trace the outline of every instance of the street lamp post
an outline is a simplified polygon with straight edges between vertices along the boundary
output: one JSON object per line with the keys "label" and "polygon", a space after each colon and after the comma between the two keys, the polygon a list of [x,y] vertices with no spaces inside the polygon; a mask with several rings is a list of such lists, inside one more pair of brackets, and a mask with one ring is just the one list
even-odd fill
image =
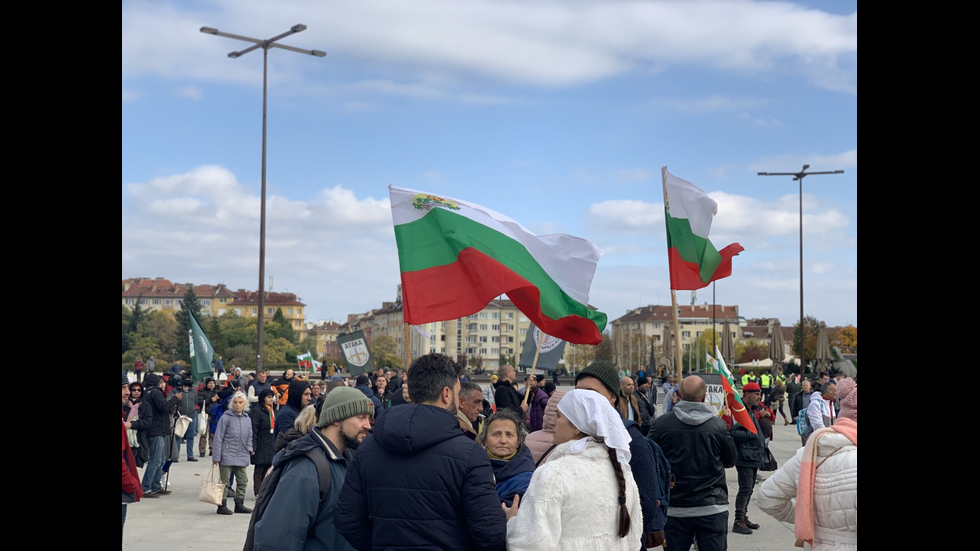
{"label": "street lamp post", "polygon": [[256,370],[261,372],[264,330],[264,287],[266,212],[266,173],[267,129],[267,82],[268,52],[270,48],[277,48],[318,57],[325,57],[327,53],[317,50],[307,50],[276,43],[281,39],[305,30],[307,25],[297,24],[288,31],[269,39],[264,40],[222,32],[217,29],[206,27],[199,29],[202,33],[225,37],[252,43],[253,45],[242,50],[229,53],[228,57],[234,59],[260,48],[263,50],[263,82],[262,127],[261,176],[260,237],[257,330]]}
{"label": "street lamp post", "polygon": [[803,220],[802,197],[802,185],[804,177],[811,175],[844,174],[843,170],[811,172],[806,172],[810,165],[805,164],[800,172],[790,173],[758,172],[758,176],[793,176],[793,180],[799,182],[799,238],[800,258],[799,262],[800,278],[800,363],[801,373],[805,372],[805,339],[804,316],[803,270]]}

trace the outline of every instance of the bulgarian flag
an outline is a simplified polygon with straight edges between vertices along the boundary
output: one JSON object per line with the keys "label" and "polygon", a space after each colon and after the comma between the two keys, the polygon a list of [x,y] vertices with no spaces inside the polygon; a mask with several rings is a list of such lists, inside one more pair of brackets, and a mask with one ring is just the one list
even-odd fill
{"label": "bulgarian flag", "polygon": [[740,244],[733,243],[718,252],[708,239],[712,218],[717,212],[717,203],[700,189],[688,182],[672,175],[662,168],[665,198],[665,213],[671,290],[695,290],[705,287],[713,281],[730,276],[732,269],[731,258],[744,250]]}
{"label": "bulgarian flag", "polygon": [[493,299],[504,294],[538,327],[547,334],[575,344],[598,344],[607,321],[607,315],[588,307],[589,291],[600,254],[598,248],[587,240],[567,235],[537,236],[509,217],[482,206],[453,199],[389,186],[392,213],[401,273],[404,321],[414,325],[463,317],[480,311]]}
{"label": "bulgarian flag", "polygon": [[313,359],[311,354],[312,353],[308,352],[304,354],[300,354],[296,356],[298,365],[299,368],[308,371],[312,369]]}
{"label": "bulgarian flag", "polygon": [[706,353],[707,364],[710,372],[717,373],[721,376],[722,385],[725,392],[727,405],[731,411],[735,421],[751,432],[755,434],[757,433],[754,423],[741,398],[735,390],[735,382],[732,374],[725,364],[720,351],[716,348],[717,359]]}

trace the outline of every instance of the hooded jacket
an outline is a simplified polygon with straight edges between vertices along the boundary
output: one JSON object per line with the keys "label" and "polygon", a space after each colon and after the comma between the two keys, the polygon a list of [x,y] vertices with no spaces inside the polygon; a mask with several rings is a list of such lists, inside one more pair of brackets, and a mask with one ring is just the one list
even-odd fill
{"label": "hooded jacket", "polygon": [[338,503],[334,521],[339,531],[356,549],[421,549],[426,550],[451,549],[504,550],[506,523],[494,485],[490,461],[485,450],[462,434],[455,415],[447,410],[427,404],[407,404],[385,410],[378,418],[373,432],[357,450]]}
{"label": "hooded jacket", "polygon": [[510,460],[491,458],[491,464],[495,478],[497,494],[500,500],[508,505],[512,506],[515,494],[523,498],[535,468],[533,459],[530,450],[524,444]]}
{"label": "hooded jacket", "polygon": [[286,404],[280,408],[276,421],[274,438],[277,438],[281,431],[293,427],[296,419],[303,407],[302,402],[302,396],[310,385],[305,381],[293,379],[289,384],[287,400]]}
{"label": "hooded jacket", "polygon": [[[349,449],[342,454],[314,427],[309,433],[292,442],[273,459],[273,467],[284,469],[275,491],[262,518],[255,523],[255,549],[310,550],[346,551],[355,549],[337,532],[334,521],[336,507],[352,456]],[[330,469],[330,487],[322,503],[320,499],[316,466],[305,454],[312,449],[320,449],[326,456]]]}
{"label": "hooded jacket", "polygon": [[252,433],[254,453],[250,458],[250,462],[254,465],[267,465],[272,464],[274,452],[273,426],[276,419],[274,408],[268,408],[263,404],[257,404],[249,407],[249,415],[251,419]]}
{"label": "hooded jacket", "polygon": [[354,387],[356,389],[364,394],[374,404],[376,412],[381,412],[382,406],[380,399],[376,395],[373,389],[366,385],[359,385]]}
{"label": "hooded jacket", "polygon": [[169,410],[176,405],[178,401],[176,395],[168,400],[158,386],[161,380],[160,376],[149,372],[144,378],[144,396],[141,403],[140,410],[141,416],[149,411],[152,421],[147,433],[149,437],[159,436],[169,436],[171,432],[171,424],[172,414]]}
{"label": "hooded jacket", "polygon": [[728,511],[728,492],[725,469],[734,467],[736,459],[736,448],[725,422],[716,415],[712,407],[702,402],[679,401],[671,411],[657,418],[652,425],[649,435],[661,447],[675,477],[675,483],[671,490],[668,517],[684,517],[705,516]]}

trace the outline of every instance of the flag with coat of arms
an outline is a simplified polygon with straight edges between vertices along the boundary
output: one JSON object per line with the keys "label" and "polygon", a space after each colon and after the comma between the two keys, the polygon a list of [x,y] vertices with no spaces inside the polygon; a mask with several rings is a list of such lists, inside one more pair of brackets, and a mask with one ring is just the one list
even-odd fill
{"label": "flag with coat of arms", "polygon": [[706,358],[708,367],[711,372],[719,374],[721,378],[722,385],[725,391],[726,403],[732,414],[733,419],[738,423],[754,434],[757,433],[755,426],[741,398],[735,390],[735,382],[732,374],[725,364],[720,351],[716,348],[717,359],[706,353]]}

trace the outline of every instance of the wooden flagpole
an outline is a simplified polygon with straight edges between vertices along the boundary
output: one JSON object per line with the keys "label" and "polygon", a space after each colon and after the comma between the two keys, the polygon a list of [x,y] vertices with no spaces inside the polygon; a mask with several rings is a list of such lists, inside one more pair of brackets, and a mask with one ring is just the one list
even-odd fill
{"label": "wooden flagpole", "polygon": [[[540,351],[542,345],[544,333],[538,327],[539,335],[537,341],[537,345],[531,368],[531,376],[535,375],[536,365],[539,357]],[[526,402],[529,396],[531,386],[529,383],[526,388],[525,393],[524,399]]]}
{"label": "wooden flagpole", "polygon": [[[675,363],[675,375],[678,385],[682,378],[681,353],[681,334],[679,328],[678,309],[676,299],[676,292],[673,288],[671,279],[671,287],[672,309],[674,329]],[[666,180],[667,168],[665,165],[662,169],[662,175],[663,189],[665,208],[665,214],[668,209],[669,201],[666,188]],[[668,261],[670,252],[668,247]]]}
{"label": "wooden flagpole", "polygon": [[404,326],[405,346],[405,367],[406,371],[410,368],[411,362],[410,325],[403,317]]}

